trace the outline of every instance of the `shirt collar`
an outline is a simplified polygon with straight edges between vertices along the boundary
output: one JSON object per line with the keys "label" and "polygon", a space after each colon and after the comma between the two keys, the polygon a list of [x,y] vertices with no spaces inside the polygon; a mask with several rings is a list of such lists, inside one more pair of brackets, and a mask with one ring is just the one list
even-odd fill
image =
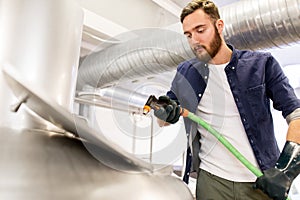
{"label": "shirt collar", "polygon": [[237,66],[238,58],[238,53],[236,49],[235,49],[233,45],[229,44],[226,45],[232,50],[232,54],[231,59],[228,65],[227,64],[227,68],[229,66],[235,66],[235,67]]}

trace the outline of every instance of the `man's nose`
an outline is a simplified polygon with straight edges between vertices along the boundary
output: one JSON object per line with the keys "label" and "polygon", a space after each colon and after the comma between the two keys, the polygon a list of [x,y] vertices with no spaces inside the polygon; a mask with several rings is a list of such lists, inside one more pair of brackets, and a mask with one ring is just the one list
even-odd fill
{"label": "man's nose", "polygon": [[190,39],[190,43],[194,45],[197,44],[199,44],[199,39],[193,34]]}

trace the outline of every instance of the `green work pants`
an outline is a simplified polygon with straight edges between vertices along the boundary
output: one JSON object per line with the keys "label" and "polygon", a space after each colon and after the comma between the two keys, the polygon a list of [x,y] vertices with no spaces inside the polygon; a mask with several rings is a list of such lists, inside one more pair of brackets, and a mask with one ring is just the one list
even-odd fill
{"label": "green work pants", "polygon": [[245,182],[235,182],[226,180],[200,169],[198,173],[197,183],[196,196],[196,200],[272,200],[260,190],[256,189],[253,189],[253,183]]}

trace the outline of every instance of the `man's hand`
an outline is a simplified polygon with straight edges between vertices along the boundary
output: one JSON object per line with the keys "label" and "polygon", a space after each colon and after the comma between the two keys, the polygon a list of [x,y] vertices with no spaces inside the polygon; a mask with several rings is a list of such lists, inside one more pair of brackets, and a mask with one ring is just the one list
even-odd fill
{"label": "man's hand", "polygon": [[171,99],[167,96],[160,96],[157,103],[160,105],[161,105],[159,109],[155,110],[154,111],[154,115],[158,118],[166,122],[173,124],[177,122],[179,120],[180,116],[180,107],[175,101]]}
{"label": "man's hand", "polygon": [[271,168],[265,171],[264,172],[263,176],[259,177],[256,181],[254,187],[260,189],[267,194],[267,195],[275,200],[286,200],[291,185],[293,181],[300,173],[300,144],[293,142],[287,141],[274,168]]}
{"label": "man's hand", "polygon": [[265,171],[264,170],[264,175],[258,178],[255,183],[254,188],[256,189],[260,189],[265,193],[271,198],[275,200],[286,200],[290,187],[292,183],[292,180],[283,172],[278,169],[274,168],[272,168]]}

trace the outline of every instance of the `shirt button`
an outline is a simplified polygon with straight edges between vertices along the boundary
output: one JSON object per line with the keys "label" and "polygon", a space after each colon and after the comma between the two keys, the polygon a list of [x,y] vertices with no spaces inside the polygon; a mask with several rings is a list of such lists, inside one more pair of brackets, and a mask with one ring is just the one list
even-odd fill
{"label": "shirt button", "polygon": [[239,100],[237,97],[236,99],[237,103]]}
{"label": "shirt button", "polygon": [[259,159],[258,162],[261,166],[262,162],[261,159],[260,161]]}
{"label": "shirt button", "polygon": [[203,77],[206,79],[209,77],[207,76]]}
{"label": "shirt button", "polygon": [[243,121],[246,122],[246,120],[247,119],[243,118]]}
{"label": "shirt button", "polygon": [[206,67],[209,65],[205,64],[203,65]]}
{"label": "shirt button", "polygon": [[250,143],[253,144],[253,140],[251,139],[250,138]]}
{"label": "shirt button", "polygon": [[234,68],[236,67],[232,67],[232,70],[236,69]]}
{"label": "shirt button", "polygon": [[197,95],[200,97],[203,95],[200,93]]}

